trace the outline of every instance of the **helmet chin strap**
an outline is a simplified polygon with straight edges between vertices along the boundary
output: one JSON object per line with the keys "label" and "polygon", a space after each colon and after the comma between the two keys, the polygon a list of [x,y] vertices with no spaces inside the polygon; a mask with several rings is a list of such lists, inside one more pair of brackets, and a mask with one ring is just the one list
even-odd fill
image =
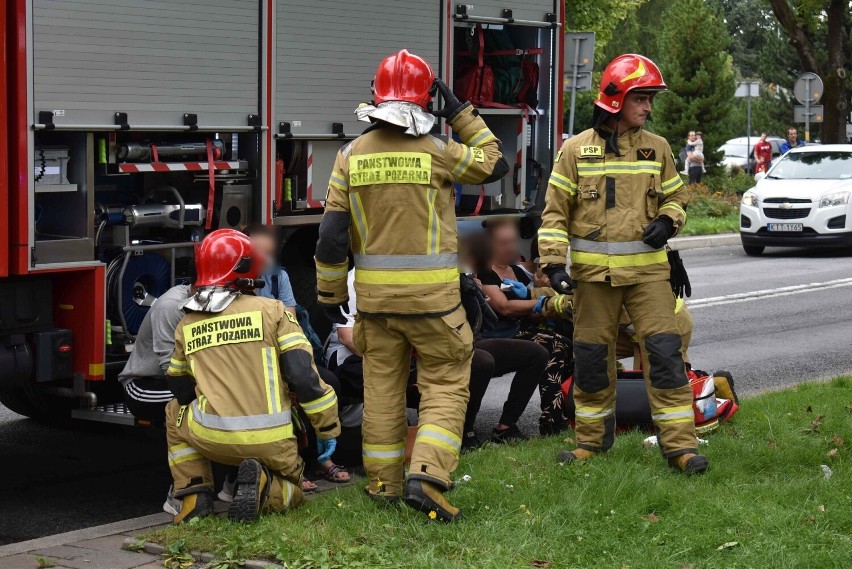
{"label": "helmet chin strap", "polygon": [[[611,113],[599,107],[595,106],[593,113],[593,128],[597,131],[600,136],[606,140],[606,145],[607,151],[612,153],[619,157],[622,156],[618,148],[618,129],[621,116],[621,113]],[[615,122],[612,133],[608,133],[600,128],[611,118]]]}

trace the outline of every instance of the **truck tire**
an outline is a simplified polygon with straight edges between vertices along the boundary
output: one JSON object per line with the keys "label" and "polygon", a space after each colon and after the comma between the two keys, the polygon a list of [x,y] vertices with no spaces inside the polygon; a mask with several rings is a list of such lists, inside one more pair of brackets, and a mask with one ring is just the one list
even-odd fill
{"label": "truck tire", "polygon": [[9,409],[14,412],[41,422],[54,423],[59,423],[69,420],[74,400],[69,398],[64,398],[46,394],[30,383],[18,386],[0,386],[0,402]]}
{"label": "truck tire", "polygon": [[764,252],[765,246],[757,246],[753,245],[751,246],[743,245],[743,249],[745,253],[749,256],[759,256]]}

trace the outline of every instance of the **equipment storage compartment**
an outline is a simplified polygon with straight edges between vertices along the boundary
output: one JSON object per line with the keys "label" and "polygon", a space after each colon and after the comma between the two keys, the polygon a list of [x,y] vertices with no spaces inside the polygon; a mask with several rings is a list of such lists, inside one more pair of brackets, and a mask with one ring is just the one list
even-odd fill
{"label": "equipment storage compartment", "polygon": [[333,124],[339,122],[346,137],[358,136],[368,124],[356,120],[354,112],[359,102],[370,100],[370,82],[380,61],[403,47],[427,59],[437,72],[440,66],[439,51],[441,40],[440,2],[433,0],[429,2],[410,0],[372,0],[369,4],[339,0],[287,0],[276,4],[276,63],[275,126],[284,123],[294,137],[311,138],[330,137],[334,131]]}
{"label": "equipment storage compartment", "polygon": [[563,0],[524,0],[520,1],[494,0],[470,0],[464,3],[454,3],[456,18],[467,16],[473,19],[504,19],[508,17],[522,24],[527,23],[531,24],[548,22],[548,14],[557,14],[557,8],[556,3]]}
{"label": "equipment storage compartment", "polygon": [[453,36],[453,88],[460,100],[471,100],[493,133],[502,141],[505,160],[510,164],[510,173],[501,180],[482,186],[463,186],[459,210],[461,215],[531,209],[535,204],[537,191],[541,186],[542,164],[551,162],[552,117],[548,111],[553,105],[553,82],[554,53],[552,49],[554,28],[534,25],[511,25],[468,22],[456,18]]}
{"label": "equipment storage compartment", "polygon": [[196,114],[198,127],[247,127],[247,116],[259,114],[260,0],[93,0],[30,0],[32,7],[30,20],[32,44],[33,121],[40,124],[39,113],[53,112],[53,123],[62,128],[108,127],[124,121],[131,126],[184,126],[184,113]]}
{"label": "equipment storage compartment", "polygon": [[32,265],[64,263],[92,262],[94,258],[93,237],[94,211],[93,135],[83,133],[54,132],[37,132],[35,138],[33,180],[34,198],[33,202],[34,238]]}

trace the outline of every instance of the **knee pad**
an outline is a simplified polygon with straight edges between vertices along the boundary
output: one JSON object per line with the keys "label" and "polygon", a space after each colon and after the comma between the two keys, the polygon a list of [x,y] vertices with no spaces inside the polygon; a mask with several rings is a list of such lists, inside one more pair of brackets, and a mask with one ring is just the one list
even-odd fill
{"label": "knee pad", "polygon": [[650,367],[649,372],[651,385],[658,389],[673,389],[688,385],[684,363],[680,352],[682,345],[681,337],[676,334],[669,334],[665,333],[647,336],[644,341],[648,356]]}
{"label": "knee pad", "polygon": [[575,383],[580,390],[589,393],[595,393],[601,391],[609,386],[610,382],[608,375],[608,358],[609,350],[607,344],[591,344],[579,342],[574,342]]}

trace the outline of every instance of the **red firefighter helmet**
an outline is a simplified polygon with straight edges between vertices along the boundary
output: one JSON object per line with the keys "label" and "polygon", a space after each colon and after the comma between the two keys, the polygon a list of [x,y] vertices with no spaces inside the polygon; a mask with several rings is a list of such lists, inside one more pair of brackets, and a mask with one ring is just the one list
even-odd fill
{"label": "red firefighter helmet", "polygon": [[254,279],[259,278],[263,261],[253,248],[249,237],[238,231],[230,229],[221,229],[211,232],[196,248],[195,256],[196,270],[196,287],[213,286],[226,286],[232,288],[243,288],[234,284],[237,278]]}
{"label": "red firefighter helmet", "polygon": [[659,69],[655,63],[646,57],[635,54],[625,54],[617,57],[608,64],[602,75],[599,92],[595,104],[602,109],[611,113],[617,113],[621,110],[625,96],[630,92],[637,90],[641,91],[660,92],[668,90]]}
{"label": "red firefighter helmet", "polygon": [[389,101],[404,101],[414,103],[425,109],[433,97],[434,73],[429,63],[424,59],[403,49],[397,53],[386,58],[379,64],[374,78],[373,85],[374,105]]}

